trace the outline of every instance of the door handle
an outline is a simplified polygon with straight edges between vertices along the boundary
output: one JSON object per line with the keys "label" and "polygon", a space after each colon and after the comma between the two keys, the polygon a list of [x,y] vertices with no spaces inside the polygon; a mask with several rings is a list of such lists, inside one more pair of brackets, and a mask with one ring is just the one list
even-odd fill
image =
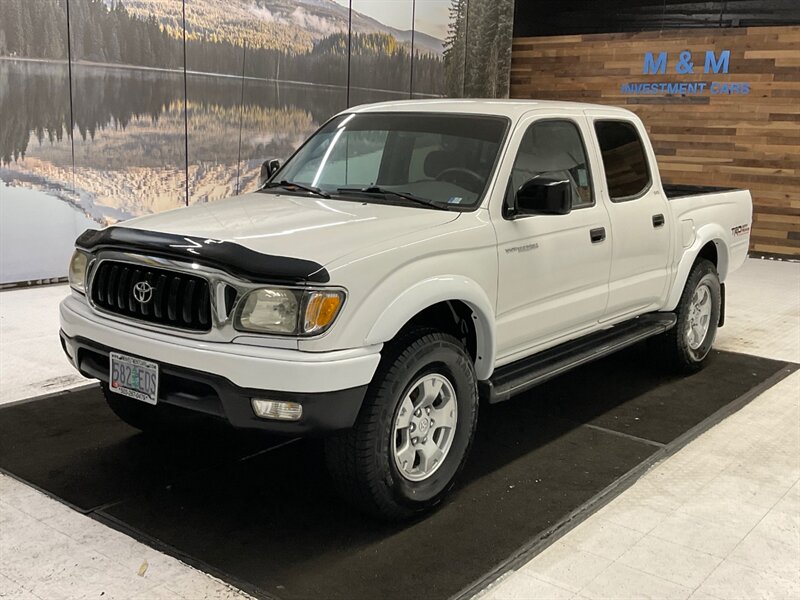
{"label": "door handle", "polygon": [[652,223],[654,228],[662,227],[665,223],[665,219],[663,214],[657,214],[652,216]]}
{"label": "door handle", "polygon": [[595,228],[590,230],[590,238],[592,243],[597,243],[601,242],[606,239],[606,231],[604,227]]}

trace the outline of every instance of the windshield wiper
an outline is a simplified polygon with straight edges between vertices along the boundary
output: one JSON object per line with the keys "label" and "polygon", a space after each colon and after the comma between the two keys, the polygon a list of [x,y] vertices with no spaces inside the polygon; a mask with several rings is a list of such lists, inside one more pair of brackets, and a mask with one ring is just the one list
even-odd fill
{"label": "windshield wiper", "polygon": [[406,200],[441,210],[449,210],[437,202],[406,192],[401,192],[387,189],[376,186],[369,186],[364,188],[348,187],[340,187],[337,191],[341,193],[361,193],[369,195],[391,195],[402,198]]}
{"label": "windshield wiper", "polygon": [[320,188],[299,183],[282,180],[283,181],[269,183],[262,187],[262,189],[281,187],[292,191],[292,188],[312,193],[327,199],[331,198],[331,195]]}

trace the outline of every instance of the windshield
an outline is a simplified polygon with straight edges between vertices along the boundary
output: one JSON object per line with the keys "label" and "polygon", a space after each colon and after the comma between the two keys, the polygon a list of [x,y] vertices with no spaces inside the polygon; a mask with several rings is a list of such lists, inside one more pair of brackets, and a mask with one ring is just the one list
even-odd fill
{"label": "windshield", "polygon": [[319,130],[286,164],[275,177],[273,181],[286,181],[313,187],[333,195],[356,195],[358,200],[369,201],[371,196],[379,196],[384,200],[407,202],[395,194],[404,194],[449,208],[474,208],[481,200],[495,164],[508,122],[506,118],[477,115],[453,115],[438,113],[395,113],[347,114],[334,118]]}

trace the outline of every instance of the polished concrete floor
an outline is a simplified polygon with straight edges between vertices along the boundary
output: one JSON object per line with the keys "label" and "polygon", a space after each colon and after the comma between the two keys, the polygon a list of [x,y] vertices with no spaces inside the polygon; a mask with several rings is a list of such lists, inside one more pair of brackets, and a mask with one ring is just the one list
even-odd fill
{"label": "polished concrete floor", "polygon": [[[492,598],[742,598],[761,597],[790,598],[800,596],[800,373],[795,373],[652,470],[621,496],[513,573],[482,593]],[[231,598],[243,596],[241,592],[75,512],[14,479],[0,475],[0,597],[43,598]],[[728,281],[728,322],[718,338],[717,348],[800,362],[800,264],[751,260]],[[64,286],[0,292],[0,402],[9,402],[85,383],[65,364],[57,338],[56,303],[67,292]]]}
{"label": "polished concrete floor", "polygon": [[485,599],[540,598],[591,598],[740,599],[764,598],[787,599],[800,597],[800,382],[800,372],[796,372],[646,474],[637,483],[547,549],[485,592]]}

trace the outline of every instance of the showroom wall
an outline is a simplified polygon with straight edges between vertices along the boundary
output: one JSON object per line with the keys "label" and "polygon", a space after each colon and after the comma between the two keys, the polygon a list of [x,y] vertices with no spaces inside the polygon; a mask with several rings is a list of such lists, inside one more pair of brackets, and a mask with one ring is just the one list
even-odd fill
{"label": "showroom wall", "polygon": [[63,277],[74,238],[87,227],[98,227],[136,216],[254,190],[261,161],[272,157],[285,158],[309,134],[334,113],[354,104],[412,97],[467,96],[505,96],[508,92],[514,0],[101,0],[2,0],[0,19],[0,215],[0,285]]}
{"label": "showroom wall", "polygon": [[585,2],[518,2],[513,49],[511,97],[574,100],[623,106],[637,113],[644,120],[653,141],[665,182],[747,188],[752,191],[755,211],[750,249],[758,253],[800,257],[800,33],[800,4],[778,0],[763,2],[673,2],[638,0],[620,3],[613,0],[604,4],[603,11],[581,10]]}

